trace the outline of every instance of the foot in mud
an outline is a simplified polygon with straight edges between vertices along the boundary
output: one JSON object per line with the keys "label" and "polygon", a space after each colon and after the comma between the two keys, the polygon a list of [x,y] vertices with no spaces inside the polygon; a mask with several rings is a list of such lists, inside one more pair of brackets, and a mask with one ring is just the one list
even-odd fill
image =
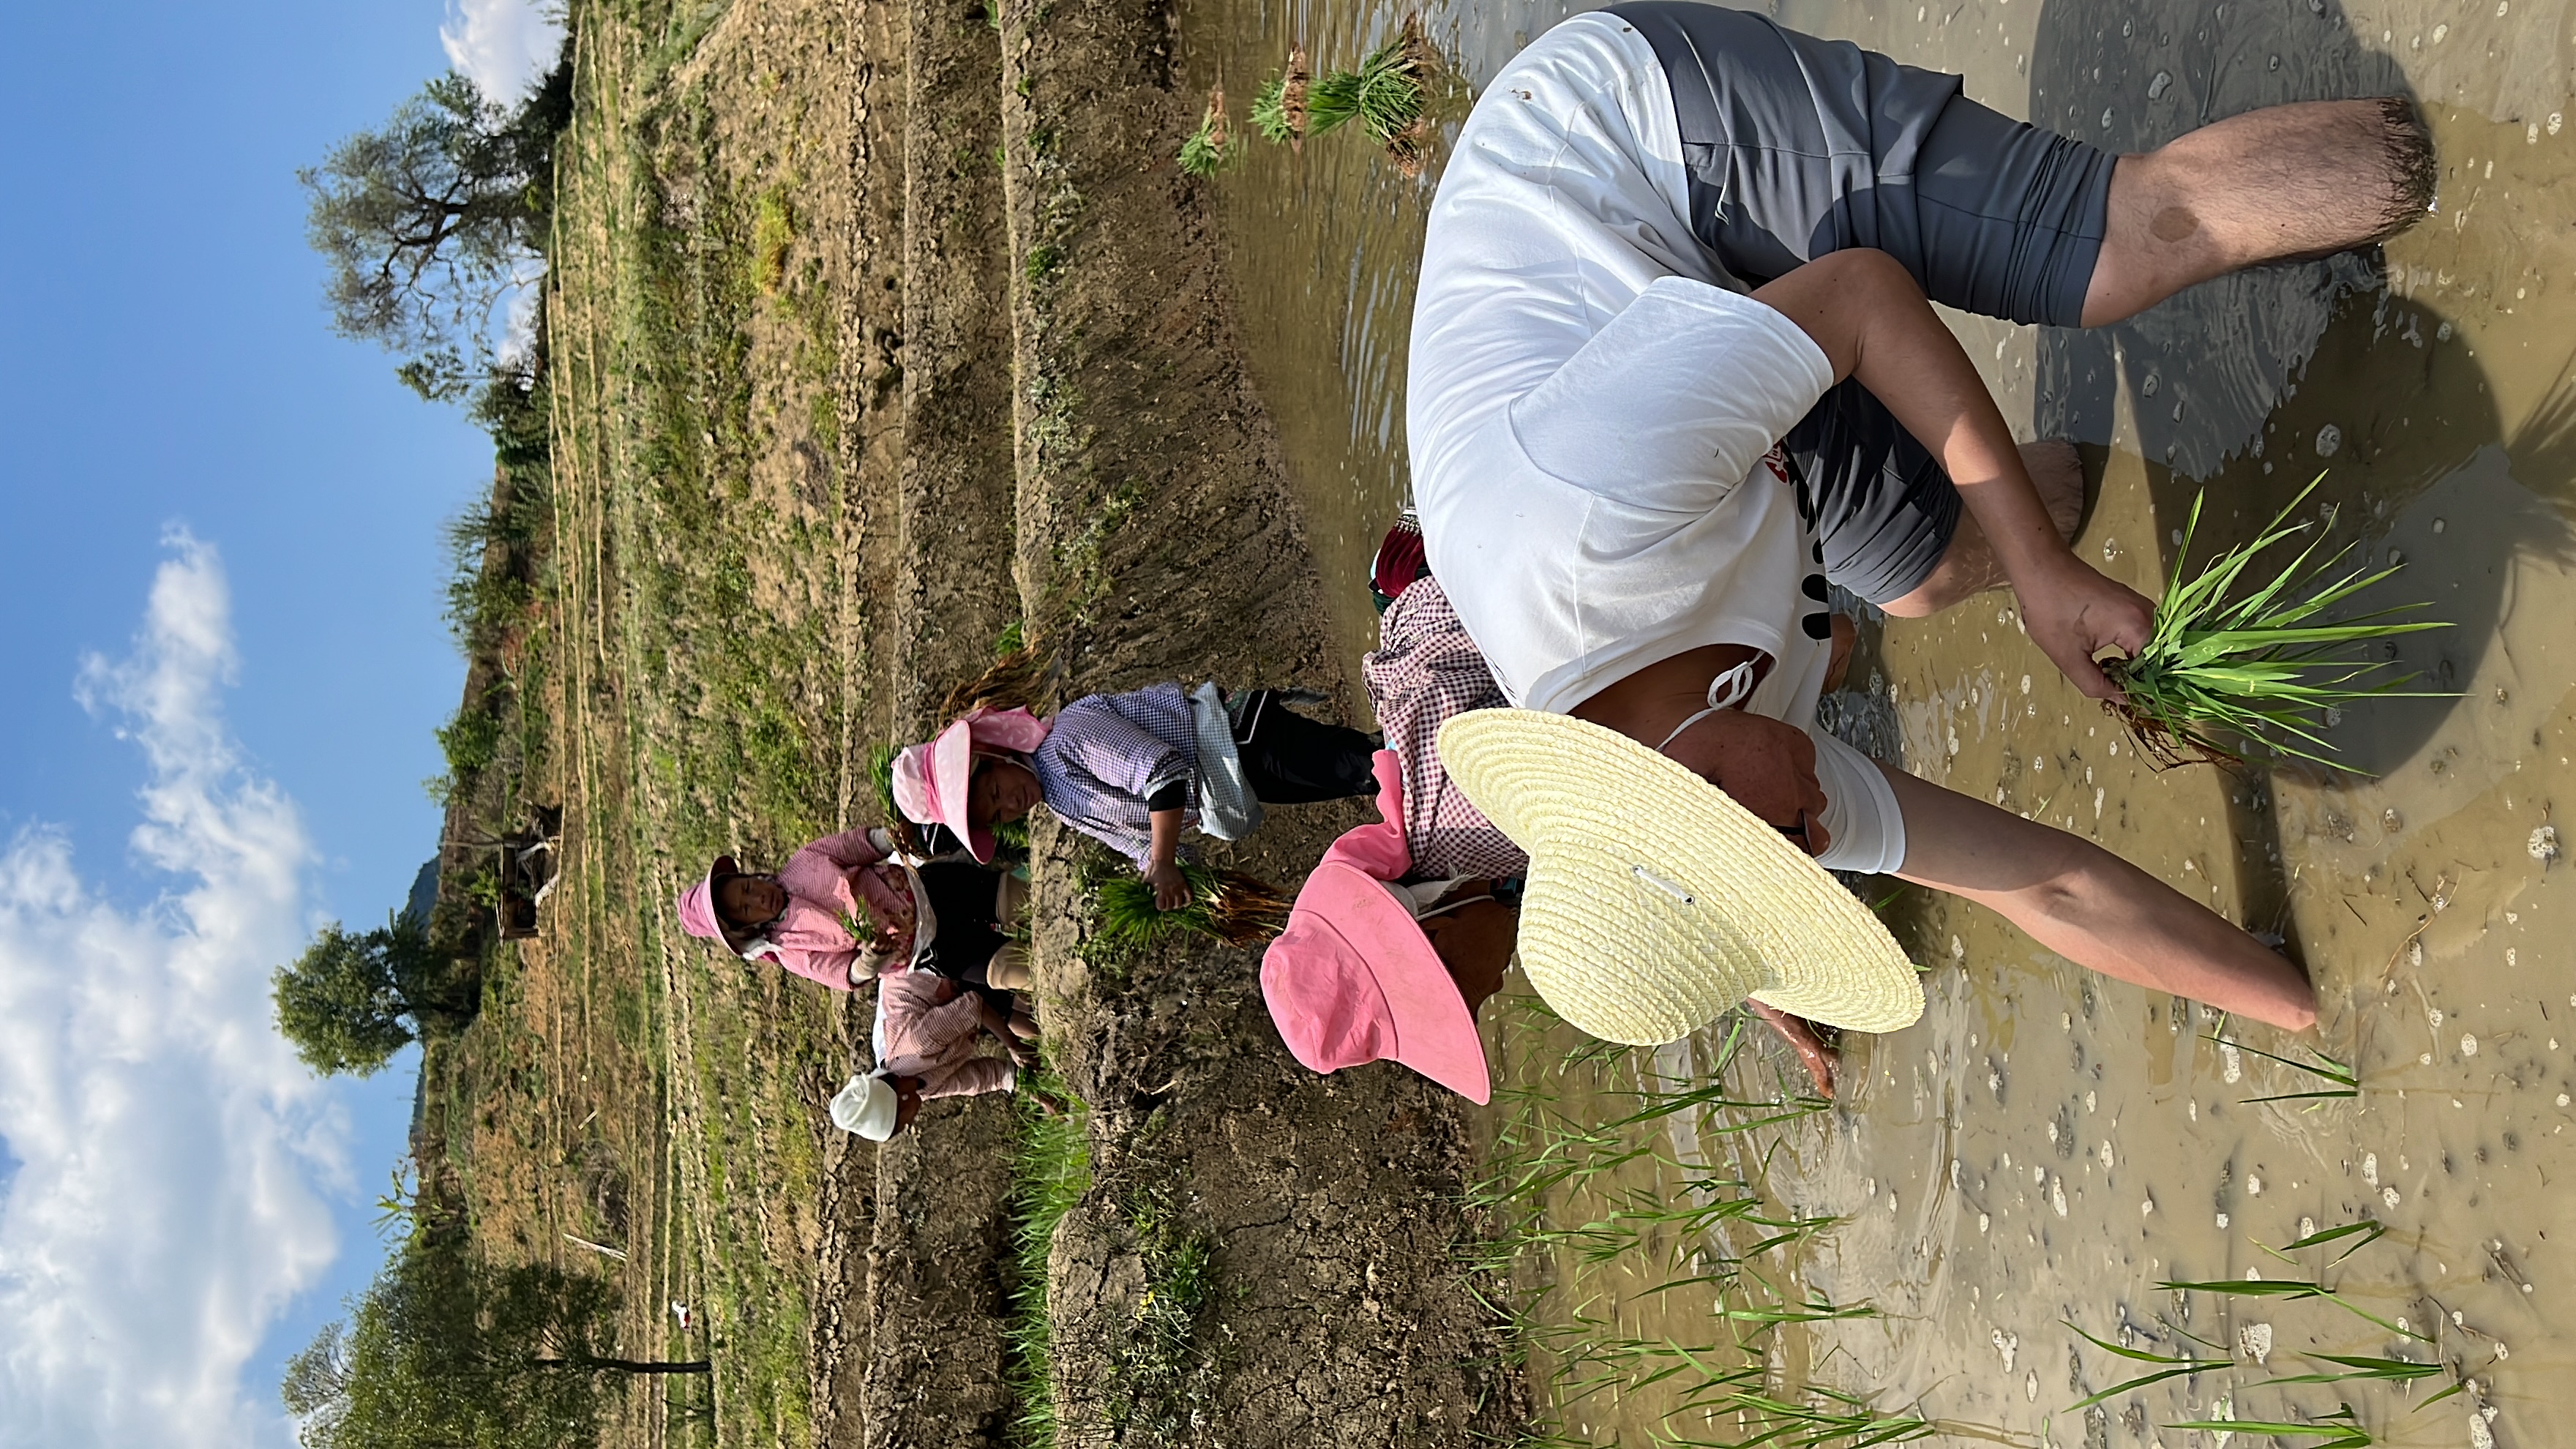
{"label": "foot in mud", "polygon": [[2438,170],[2429,135],[2411,103],[2400,96],[2356,100],[2304,102],[2260,108],[2202,127],[2150,152],[2120,157],[2110,183],[2103,243],[2082,309],[2081,323],[2089,328],[2122,320],[2193,284],[2260,263],[2319,258],[2384,242],[2420,219],[2433,201]]}
{"label": "foot in mud", "polygon": [[1830,653],[1824,688],[1828,694],[1844,688],[1857,640],[1857,627],[1853,620],[1840,613],[1830,615]]}
{"label": "foot in mud", "polygon": [[[1918,588],[1884,606],[1886,613],[1901,617],[1926,617],[1978,593],[2006,584],[2008,579],[1990,543],[1972,514],[1962,509],[1951,543],[1932,573]],[[2080,455],[2074,443],[2065,439],[2049,439],[2020,445],[2021,456],[2045,510],[2063,540],[2071,543],[2080,527],[2085,507],[2085,483]]]}
{"label": "foot in mud", "polygon": [[1745,1004],[1748,1010],[1765,1022],[1796,1054],[1808,1073],[1818,1095],[1828,1100],[1833,1100],[1837,1054],[1823,1043],[1811,1023],[1802,1018],[1749,999]]}

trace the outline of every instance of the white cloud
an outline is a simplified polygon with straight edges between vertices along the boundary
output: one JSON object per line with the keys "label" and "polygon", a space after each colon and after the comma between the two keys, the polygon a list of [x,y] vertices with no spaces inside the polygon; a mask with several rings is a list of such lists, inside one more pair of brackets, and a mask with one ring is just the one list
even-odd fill
{"label": "white cloud", "polygon": [[0,849],[0,1131],[18,1164],[0,1205],[0,1444],[189,1446],[284,1440],[288,1431],[272,1385],[242,1383],[243,1369],[293,1295],[316,1282],[339,1250],[331,1214],[316,1185],[346,1189],[345,1118],[272,1028],[267,975],[302,945],[301,875],[312,853],[294,802],[244,769],[219,709],[235,665],[227,583],[213,548],[174,532],[130,656],[83,661],[77,698],[140,748],[147,769],[127,888],[110,893],[83,877],[60,833],[29,829]]}
{"label": "white cloud", "polygon": [[448,17],[439,34],[452,66],[474,81],[487,98],[513,104],[556,60],[563,36],[560,20],[532,0],[449,0]]}

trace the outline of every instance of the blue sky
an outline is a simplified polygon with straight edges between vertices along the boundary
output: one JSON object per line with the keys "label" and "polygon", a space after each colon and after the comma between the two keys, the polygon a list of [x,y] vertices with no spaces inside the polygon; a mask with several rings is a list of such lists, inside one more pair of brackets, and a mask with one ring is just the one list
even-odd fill
{"label": "blue sky", "polygon": [[277,1369],[377,1264],[372,1204],[400,1150],[412,1081],[408,1060],[369,1083],[315,1083],[268,1028],[265,976],[323,918],[372,924],[399,901],[440,827],[420,782],[440,768],[431,730],[453,710],[464,671],[441,621],[442,525],[489,483],[490,446],[456,411],[420,403],[392,378],[392,359],[329,333],[294,172],[347,133],[375,124],[453,58],[490,83],[512,81],[543,40],[521,0],[266,3],[246,10],[148,0],[121,7],[37,7],[15,14],[0,65],[0,290],[0,661],[10,680],[0,739],[0,1444],[285,1443]]}

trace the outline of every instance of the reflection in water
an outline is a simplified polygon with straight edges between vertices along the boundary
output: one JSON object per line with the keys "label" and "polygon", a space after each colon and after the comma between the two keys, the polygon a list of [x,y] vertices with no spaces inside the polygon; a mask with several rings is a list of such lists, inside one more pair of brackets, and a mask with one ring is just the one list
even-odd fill
{"label": "reflection in water", "polygon": [[[2439,209],[2377,257],[2283,266],[2209,284],[2117,328],[2090,333],[1958,323],[2010,416],[2083,441],[2100,486],[2080,547],[2111,574],[2153,592],[2194,492],[2209,490],[2208,549],[2234,543],[2322,469],[2332,536],[2375,564],[2405,562],[2380,602],[2420,597],[2456,628],[2397,641],[2400,661],[2447,695],[2352,710],[2335,737],[2361,774],[2155,772],[2022,638],[2008,593],[1865,631],[1863,685],[1833,705],[1915,773],[2095,838],[2249,927],[2280,931],[2320,985],[2323,1049],[2360,1067],[2359,1100],[2250,1104],[2309,1085],[2290,1069],[2202,1039],[2221,1027],[2192,1006],[2089,976],[1970,907],[1909,897],[1897,912],[1932,1003],[1907,1033],[1848,1042],[1843,1103],[1790,1129],[1764,1180],[1783,1206],[1848,1219],[1783,1265],[1799,1286],[1885,1313],[1784,1340],[1776,1368],[1916,1406],[1958,1434],[2022,1443],[2183,1443],[2155,1426],[2213,1414],[2290,1418],[2351,1400],[2383,1444],[2552,1443],[2552,1374],[2576,1349],[2560,1299],[2576,1290],[2576,1207],[2565,1196],[2576,1070],[2576,904],[2555,807],[2576,800],[2576,134],[2567,89],[2576,18],[2560,0],[2356,6],[2320,0],[1960,0],[1945,5],[1782,0],[1781,20],[1966,75],[1971,97],[2111,147],[2150,147],[2200,123],[2273,101],[2396,92],[2421,97],[2443,164]],[[1364,571],[1378,532],[1406,497],[1400,395],[1414,262],[1439,161],[1409,181],[1352,138],[1329,137],[1296,154],[1263,146],[1215,186],[1256,376],[1278,424],[1346,651],[1374,642]],[[1295,43],[1346,64],[1392,33],[1405,7],[1344,0],[1283,6],[1201,0],[1183,15],[1186,73],[1246,96]],[[2157,1291],[2157,1280],[2290,1274],[2262,1248],[2368,1214],[2391,1231],[2330,1276],[2359,1307],[2437,1338],[2419,1346],[2319,1304],[2237,1306]],[[1453,136],[1471,89],[1566,8],[1469,0],[1422,9],[1462,82],[1438,111]],[[2127,1374],[2062,1325],[2162,1352],[2268,1327],[2269,1365],[2175,1380],[2072,1416],[2059,1411]],[[2383,1385],[2257,1386],[2320,1367],[2308,1351],[2441,1358],[2478,1387],[2423,1414]],[[1598,1443],[1647,1443],[1655,1404],[1594,1397],[1564,1427]],[[1707,1302],[1623,1297],[1622,1332],[1683,1334]],[[1639,1081],[1705,1068],[1713,1040],[1634,1058]],[[2244,1042],[2296,1057],[2288,1042],[2256,1030]]]}

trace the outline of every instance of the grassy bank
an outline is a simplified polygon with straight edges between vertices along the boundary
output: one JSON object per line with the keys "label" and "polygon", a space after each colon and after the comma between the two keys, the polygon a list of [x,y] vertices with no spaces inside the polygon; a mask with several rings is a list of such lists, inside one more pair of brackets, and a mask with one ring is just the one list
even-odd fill
{"label": "grassy bank", "polygon": [[[560,150],[545,318],[551,355],[549,567],[525,583],[534,620],[513,681],[528,705],[500,719],[494,747],[527,760],[527,789],[566,807],[563,876],[539,939],[508,946],[488,982],[484,1015],[426,1082],[485,1249],[504,1259],[580,1259],[618,1278],[628,1350],[716,1360],[714,1383],[631,1393],[613,1437],[639,1442],[813,1442],[812,1283],[833,1192],[810,1106],[849,1058],[842,1002],[771,972],[714,961],[670,928],[668,900],[719,849],[775,860],[843,816],[859,715],[873,696],[857,626],[856,457],[848,398],[867,395],[843,351],[846,250],[817,240],[797,197],[831,190],[838,149],[829,123],[743,128],[746,112],[837,104],[846,84],[818,58],[847,36],[835,12],[792,13],[783,49],[762,53],[729,31],[726,5],[642,3],[574,4],[576,113]],[[454,738],[470,752],[495,730],[461,718]],[[473,527],[525,522],[497,503]],[[684,1333],[669,1303],[692,1308]]]}

